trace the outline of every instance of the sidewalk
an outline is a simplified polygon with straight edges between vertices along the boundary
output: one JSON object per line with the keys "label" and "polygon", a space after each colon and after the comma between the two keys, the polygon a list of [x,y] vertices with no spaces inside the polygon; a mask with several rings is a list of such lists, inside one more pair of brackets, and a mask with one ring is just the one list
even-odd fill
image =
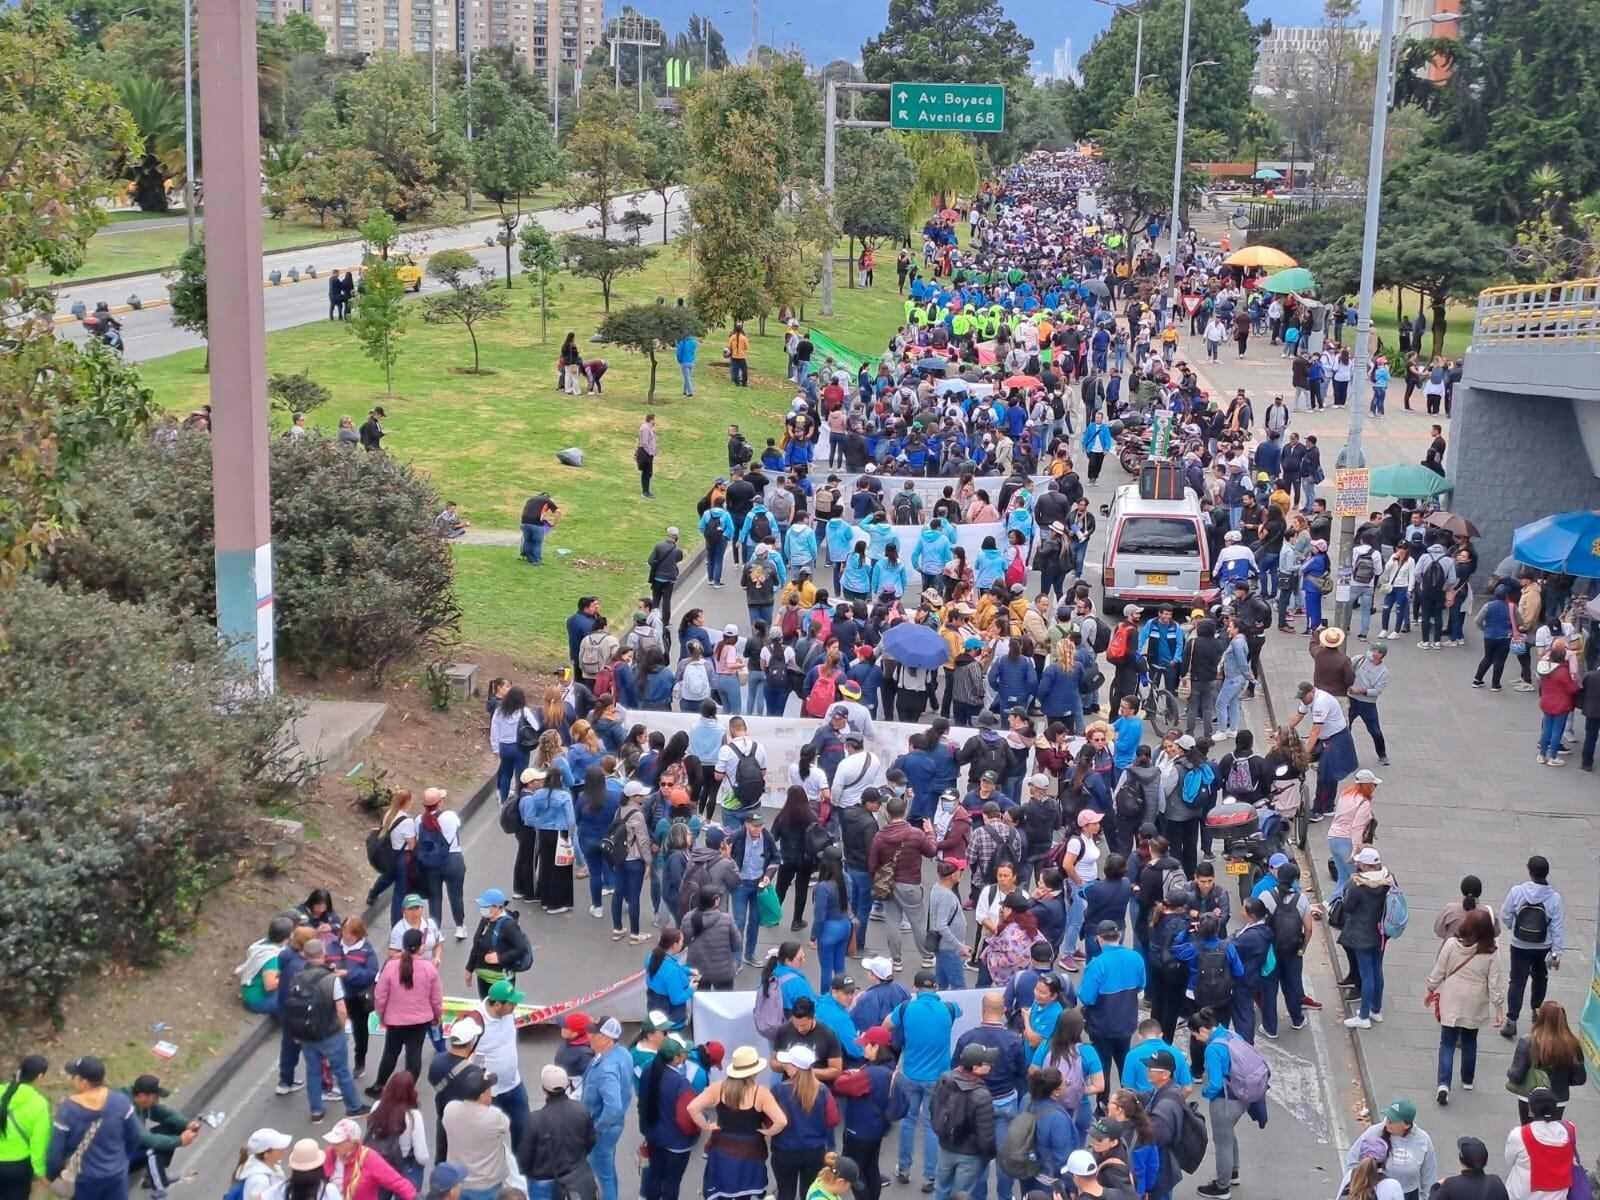
{"label": "sidewalk", "polygon": [[[1389,641],[1390,685],[1378,703],[1393,765],[1380,767],[1364,725],[1354,731],[1361,763],[1376,769],[1385,782],[1376,795],[1377,844],[1409,899],[1411,917],[1407,934],[1387,947],[1384,1023],[1354,1034],[1378,1105],[1402,1095],[1418,1103],[1420,1125],[1431,1133],[1445,1174],[1454,1172],[1454,1141],[1467,1133],[1484,1139],[1496,1170],[1506,1134],[1516,1123],[1515,1098],[1503,1090],[1513,1044],[1487,1028],[1480,1032],[1476,1091],[1461,1089],[1459,1066],[1447,1109],[1434,1104],[1438,1027],[1421,1002],[1439,944],[1430,927],[1442,906],[1459,896],[1459,879],[1470,872],[1483,880],[1485,901],[1497,910],[1510,887],[1524,879],[1527,856],[1540,852],[1551,862],[1551,880],[1566,903],[1565,951],[1560,971],[1552,973],[1549,996],[1565,1005],[1574,1030],[1590,985],[1596,930],[1595,850],[1600,844],[1596,777],[1578,771],[1575,753],[1569,766],[1553,770],[1533,763],[1539,723],[1536,696],[1511,691],[1495,694],[1468,686],[1482,646],[1469,620],[1469,645],[1452,650],[1419,651],[1411,640]],[[1305,638],[1273,632],[1263,653],[1270,717],[1259,709],[1250,715],[1263,732],[1269,719],[1285,724],[1293,712],[1294,686],[1311,675]],[[1592,1144],[1600,1122],[1600,1100],[1592,1084],[1575,1094],[1566,1114],[1584,1133],[1579,1145]],[[1326,828],[1312,825],[1310,861],[1326,888]],[[1526,1033],[1532,1018],[1525,995],[1518,1031]],[[1348,1012],[1325,1009],[1330,1033]],[[1352,657],[1367,646],[1351,637]],[[1501,963],[1510,972],[1502,937]]]}

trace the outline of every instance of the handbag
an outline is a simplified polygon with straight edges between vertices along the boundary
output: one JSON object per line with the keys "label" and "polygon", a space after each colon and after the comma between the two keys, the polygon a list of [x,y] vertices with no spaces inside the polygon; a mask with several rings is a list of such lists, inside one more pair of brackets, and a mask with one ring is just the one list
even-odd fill
{"label": "handbag", "polygon": [[1580,1151],[1577,1146],[1575,1126],[1570,1122],[1565,1122],[1572,1140],[1573,1158],[1571,1169],[1571,1180],[1568,1192],[1568,1200],[1594,1200],[1594,1183],[1584,1166]]}
{"label": "handbag", "polygon": [[774,887],[768,885],[758,889],[757,898],[758,923],[764,927],[774,927],[780,923],[782,915],[782,906]]}
{"label": "handbag", "polygon": [[540,736],[540,732],[529,720],[525,709],[519,718],[516,734],[516,742],[519,749],[530,752],[538,747]]}
{"label": "handbag", "polygon": [[569,834],[565,831],[560,831],[558,835],[554,856],[554,865],[558,867],[569,867],[573,864],[575,857],[573,845]]}
{"label": "handbag", "polygon": [[[1424,1005],[1431,1011],[1436,1022],[1442,1023],[1441,1006],[1441,1000],[1439,991],[1435,989],[1429,991],[1424,999]],[[1455,974],[1471,963],[1476,956],[1476,952],[1467,957],[1449,971],[1441,982],[1440,986]]]}
{"label": "handbag", "polygon": [[55,1179],[50,1182],[49,1189],[52,1194],[64,1200],[70,1200],[75,1195],[77,1180],[87,1151],[102,1124],[103,1118],[96,1118],[85,1132],[78,1145]]}
{"label": "handbag", "polygon": [[1550,1084],[1548,1072],[1544,1069],[1530,1064],[1522,1083],[1515,1083],[1508,1078],[1505,1086],[1507,1091],[1524,1099],[1528,1097],[1535,1088],[1549,1088]]}

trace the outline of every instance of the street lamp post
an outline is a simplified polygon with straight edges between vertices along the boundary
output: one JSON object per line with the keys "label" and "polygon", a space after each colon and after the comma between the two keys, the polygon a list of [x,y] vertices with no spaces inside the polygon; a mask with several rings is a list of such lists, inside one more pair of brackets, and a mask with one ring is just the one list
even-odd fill
{"label": "street lamp post", "polygon": [[193,104],[192,31],[192,16],[193,0],[184,0],[184,109],[186,172],[185,201],[187,224],[187,243],[192,246],[195,242],[196,230],[195,214],[196,202]]}
{"label": "street lamp post", "polygon": [[1140,3],[1126,4],[1118,3],[1117,0],[1097,0],[1095,1],[1120,12],[1130,12],[1135,14],[1137,20],[1136,45],[1134,69],[1133,97],[1139,97],[1143,80],[1156,76],[1142,76],[1142,49],[1145,15]]}
{"label": "street lamp post", "polygon": [[1190,66],[1189,55],[1193,0],[1185,0],[1180,71],[1180,89],[1178,102],[1170,222],[1170,266],[1173,295],[1177,296],[1177,269],[1179,258],[1179,245],[1184,141],[1188,93],[1193,70],[1218,65],[1217,60],[1205,60]]}
{"label": "street lamp post", "polygon": [[1437,13],[1411,20],[1394,32],[1390,39],[1392,60],[1388,72],[1387,109],[1393,109],[1397,87],[1399,58],[1398,48],[1406,33],[1412,28],[1427,25],[1454,22],[1460,19],[1460,13]]}

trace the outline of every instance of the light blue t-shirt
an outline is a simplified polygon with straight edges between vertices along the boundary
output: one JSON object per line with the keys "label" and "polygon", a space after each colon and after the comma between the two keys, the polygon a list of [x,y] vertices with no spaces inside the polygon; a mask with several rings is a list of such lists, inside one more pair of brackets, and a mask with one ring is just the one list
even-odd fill
{"label": "light blue t-shirt", "polygon": [[1131,765],[1135,758],[1144,733],[1142,717],[1134,716],[1118,716],[1112,723],[1115,734],[1113,761],[1119,771]]}

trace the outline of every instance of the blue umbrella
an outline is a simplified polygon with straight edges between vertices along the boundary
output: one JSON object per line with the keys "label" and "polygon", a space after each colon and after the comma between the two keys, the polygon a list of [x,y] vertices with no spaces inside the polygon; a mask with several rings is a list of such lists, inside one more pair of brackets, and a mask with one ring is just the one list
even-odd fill
{"label": "blue umbrella", "polygon": [[1600,511],[1581,510],[1548,516],[1516,529],[1513,538],[1513,556],[1518,562],[1547,571],[1570,574],[1584,578],[1600,577]]}
{"label": "blue umbrella", "polygon": [[924,357],[916,362],[914,369],[921,373],[931,373],[936,372],[941,373],[946,370],[948,364],[944,358],[934,357]]}
{"label": "blue umbrella", "polygon": [[969,389],[969,385],[966,380],[959,378],[941,380],[935,387],[935,392],[938,396],[950,393],[966,393]]}
{"label": "blue umbrella", "polygon": [[881,646],[885,655],[909,667],[932,670],[943,666],[950,660],[949,647],[937,630],[923,624],[903,622],[886,630],[881,637]]}

